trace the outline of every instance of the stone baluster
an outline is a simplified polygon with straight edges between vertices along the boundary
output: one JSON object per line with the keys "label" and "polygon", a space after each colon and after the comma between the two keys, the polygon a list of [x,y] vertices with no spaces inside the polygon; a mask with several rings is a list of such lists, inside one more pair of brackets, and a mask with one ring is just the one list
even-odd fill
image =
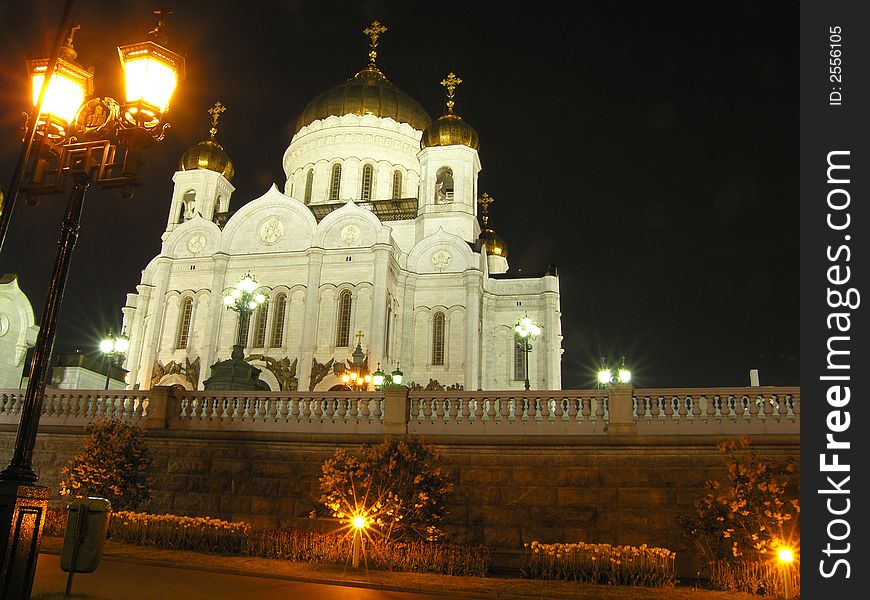
{"label": "stone baluster", "polygon": [[680,421],[685,421],[688,414],[688,406],[691,401],[690,395],[685,397],[676,397],[678,408],[677,415],[678,413]]}
{"label": "stone baluster", "polygon": [[510,414],[510,406],[512,401],[516,403],[516,398],[505,398],[503,397],[493,401],[497,401],[499,406],[498,414],[499,416],[499,421],[507,422],[509,418]]}
{"label": "stone baluster", "polygon": [[773,406],[772,397],[762,396],[763,402],[763,413],[765,419],[770,419],[774,412]]}
{"label": "stone baluster", "polygon": [[309,396],[304,398],[300,399],[301,410],[300,413],[300,421],[306,423],[311,421],[311,404],[312,400]]}
{"label": "stone baluster", "polygon": [[758,396],[754,397],[750,396],[748,399],[748,407],[751,420],[755,420],[758,417],[760,408],[759,405],[759,401],[763,402],[763,399],[760,399]]}
{"label": "stone baluster", "polygon": [[601,421],[604,419],[605,411],[605,397],[599,397],[595,399],[595,410],[594,414],[597,421]]}
{"label": "stone baluster", "polygon": [[692,416],[695,421],[699,420],[702,413],[701,408],[701,400],[702,396],[691,396],[691,408]]}
{"label": "stone baluster", "polygon": [[454,424],[458,422],[458,418],[460,398],[452,398],[449,405],[448,418],[450,424]]}
{"label": "stone baluster", "polygon": [[343,397],[338,400],[338,409],[337,413],[338,421],[342,422],[346,422],[346,418],[348,410],[348,398]]}
{"label": "stone baluster", "polygon": [[369,403],[369,399],[363,397],[362,402],[362,416],[364,421],[369,421],[370,413]]}
{"label": "stone baluster", "polygon": [[442,423],[444,422],[446,413],[445,408],[446,398],[442,397],[440,398],[436,398],[434,401],[436,405],[435,417],[437,422]]}
{"label": "stone baluster", "polygon": [[384,411],[383,407],[384,399],[382,398],[376,398],[372,400],[372,404],[374,408],[372,412],[372,422],[382,423],[384,418]]}
{"label": "stone baluster", "polygon": [[288,408],[287,417],[289,422],[298,422],[300,418],[301,404],[301,399],[292,397],[287,399]]}

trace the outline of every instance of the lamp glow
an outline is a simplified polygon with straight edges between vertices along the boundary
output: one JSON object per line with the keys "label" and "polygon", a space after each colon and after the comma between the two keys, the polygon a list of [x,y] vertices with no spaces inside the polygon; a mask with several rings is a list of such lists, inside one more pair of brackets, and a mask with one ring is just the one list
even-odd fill
{"label": "lamp glow", "polygon": [[163,112],[167,109],[170,100],[178,81],[178,76],[173,68],[151,57],[134,58],[122,63],[125,73],[127,102],[143,101],[153,106]]}
{"label": "lamp glow", "polygon": [[354,528],[359,529],[364,529],[367,525],[367,521],[365,517],[361,516],[355,516],[353,519],[353,524]]}
{"label": "lamp glow", "polygon": [[631,372],[627,369],[621,367],[618,371],[618,378],[621,383],[629,383],[631,380]]}
{"label": "lamp glow", "polygon": [[129,347],[129,340],[126,336],[122,335],[114,339],[114,351],[121,353],[126,353]]}
{"label": "lamp glow", "polygon": [[603,369],[598,372],[598,381],[603,384],[611,383],[612,378],[612,372],[608,369]]}
{"label": "lamp glow", "polygon": [[778,552],[778,558],[780,562],[785,563],[792,563],[794,559],[793,550],[786,548],[781,548]]}
{"label": "lamp glow", "polygon": [[231,295],[226,295],[223,300],[226,305],[232,305],[234,302],[234,297]]}
{"label": "lamp glow", "polygon": [[[52,77],[42,103],[41,114],[50,114],[62,119],[68,123],[72,121],[83,101],[85,96],[85,89],[82,83],[64,76],[60,73],[56,72]],[[45,78],[45,66],[40,73],[34,73],[32,77],[32,83],[33,103],[36,104]]]}
{"label": "lamp glow", "polygon": [[113,348],[113,340],[109,339],[104,339],[100,341],[99,348],[102,353],[108,353],[112,352]]}

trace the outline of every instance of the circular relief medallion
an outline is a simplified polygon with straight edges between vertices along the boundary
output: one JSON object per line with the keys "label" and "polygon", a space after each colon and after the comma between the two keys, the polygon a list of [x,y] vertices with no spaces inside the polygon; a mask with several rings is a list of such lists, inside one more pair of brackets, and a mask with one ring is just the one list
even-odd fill
{"label": "circular relief medallion", "polygon": [[206,238],[202,233],[192,235],[188,240],[187,245],[188,250],[192,253],[196,254],[200,253],[205,248],[206,244]]}
{"label": "circular relief medallion", "polygon": [[117,120],[119,113],[119,106],[116,101],[111,98],[93,98],[85,103],[79,110],[75,116],[74,120],[78,127],[86,133],[101,132],[108,130],[112,122]]}
{"label": "circular relief medallion", "polygon": [[9,330],[10,326],[10,321],[7,315],[3,313],[0,313],[0,336],[4,336]]}
{"label": "circular relief medallion", "polygon": [[285,234],[285,230],[283,222],[276,217],[269,217],[262,222],[259,227],[259,238],[262,243],[266,245],[271,245],[276,243],[283,239]]}
{"label": "circular relief medallion", "polygon": [[432,256],[431,260],[434,267],[439,272],[444,270],[449,264],[452,258],[450,254],[445,250],[437,250]]}
{"label": "circular relief medallion", "polygon": [[340,232],[340,237],[343,244],[347,246],[353,246],[359,241],[360,235],[360,229],[356,225],[350,224],[342,228]]}

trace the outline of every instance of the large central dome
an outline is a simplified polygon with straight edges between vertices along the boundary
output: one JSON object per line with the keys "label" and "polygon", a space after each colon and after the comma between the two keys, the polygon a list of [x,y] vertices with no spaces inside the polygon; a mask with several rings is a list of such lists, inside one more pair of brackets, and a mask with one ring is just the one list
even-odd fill
{"label": "large central dome", "polygon": [[421,131],[425,130],[431,122],[431,118],[417,101],[393,85],[374,64],[370,64],[347,81],[318,95],[305,107],[297,121],[294,133],[318,119],[324,119],[330,116],[342,116],[346,114],[365,115],[369,114],[381,117],[389,117],[400,123],[406,123]]}

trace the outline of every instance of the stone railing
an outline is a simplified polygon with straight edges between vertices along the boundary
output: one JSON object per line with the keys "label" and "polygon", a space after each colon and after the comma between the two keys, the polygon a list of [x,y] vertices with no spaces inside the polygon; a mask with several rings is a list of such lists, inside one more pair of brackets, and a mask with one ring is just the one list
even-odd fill
{"label": "stone railing", "polygon": [[[147,428],[168,429],[328,433],[369,433],[467,435],[585,435],[798,434],[800,425],[800,389],[796,387],[695,388],[634,389],[631,385],[615,385],[598,390],[524,391],[410,391],[404,387],[390,387],[381,392],[194,392],[164,388],[147,391],[46,390],[41,425],[81,426],[96,417],[124,418]],[[21,390],[0,390],[0,424],[17,424],[25,391]]]}

